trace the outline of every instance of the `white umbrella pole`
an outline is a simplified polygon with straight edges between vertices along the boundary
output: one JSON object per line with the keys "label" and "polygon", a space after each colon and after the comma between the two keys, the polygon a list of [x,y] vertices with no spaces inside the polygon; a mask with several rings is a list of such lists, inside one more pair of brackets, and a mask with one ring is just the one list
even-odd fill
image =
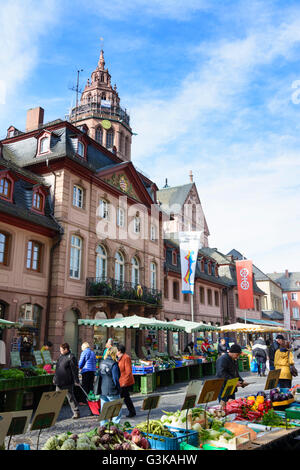
{"label": "white umbrella pole", "polygon": [[[191,292],[190,297],[190,303],[191,317],[191,321],[194,322],[194,310],[193,299],[193,295]],[[195,333],[192,333],[192,339],[194,343],[195,340]]]}

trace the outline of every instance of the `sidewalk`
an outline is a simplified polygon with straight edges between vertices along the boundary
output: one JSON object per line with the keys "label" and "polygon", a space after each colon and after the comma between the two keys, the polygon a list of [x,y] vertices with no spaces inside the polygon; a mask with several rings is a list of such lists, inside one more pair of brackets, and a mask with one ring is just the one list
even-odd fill
{"label": "sidewalk", "polygon": [[[95,416],[90,416],[90,411],[88,406],[80,406],[80,410],[81,418],[76,420],[71,419],[72,414],[70,407],[67,405],[62,408],[55,426],[41,432],[39,448],[41,448],[48,438],[53,435],[69,431],[76,433],[81,433],[86,432],[98,426],[98,418]],[[186,392],[187,386],[189,382],[183,382],[165,387],[158,388],[152,395],[162,395],[158,406],[160,407],[150,412],[150,419],[160,419],[164,411],[175,412],[182,407]],[[252,383],[245,388],[239,390],[236,396],[241,397],[251,395],[263,390],[266,382],[266,377],[259,377],[256,373],[246,372],[239,373],[245,381]],[[123,413],[121,423],[129,421],[133,426],[147,419],[148,411],[141,410],[143,400],[150,395],[135,394],[131,394],[132,400],[136,409],[137,415],[133,418],[125,418],[128,413],[127,408],[123,406]],[[34,431],[16,439],[20,442],[25,442],[24,436],[31,444],[31,448],[35,449],[38,435],[38,431]],[[295,358],[295,365],[300,372],[300,360]],[[203,381],[214,378],[213,376],[207,376],[198,380]],[[300,376],[293,379],[293,384],[300,383]],[[11,448],[15,448],[14,443],[14,439],[12,439]],[[213,402],[210,404],[215,404],[218,402]]]}

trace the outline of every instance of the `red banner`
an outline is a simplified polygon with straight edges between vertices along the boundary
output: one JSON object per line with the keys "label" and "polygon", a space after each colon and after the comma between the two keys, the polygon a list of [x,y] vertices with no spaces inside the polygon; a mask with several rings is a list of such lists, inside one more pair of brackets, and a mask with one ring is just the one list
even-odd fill
{"label": "red banner", "polygon": [[237,279],[238,290],[239,308],[242,309],[250,309],[254,308],[253,287],[252,261],[248,260],[243,260],[239,261],[236,261],[236,265]]}

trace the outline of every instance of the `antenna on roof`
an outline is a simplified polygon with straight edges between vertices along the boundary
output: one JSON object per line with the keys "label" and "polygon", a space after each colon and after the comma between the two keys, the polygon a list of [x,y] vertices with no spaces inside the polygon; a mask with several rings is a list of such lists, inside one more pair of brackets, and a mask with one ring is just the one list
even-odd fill
{"label": "antenna on roof", "polygon": [[81,69],[77,71],[77,80],[76,87],[72,86],[74,87],[68,88],[71,90],[76,92],[76,100],[75,117],[75,123],[77,120],[77,112],[79,99],[79,93],[81,93],[83,88],[79,89],[79,77],[81,72],[83,72],[83,69]]}

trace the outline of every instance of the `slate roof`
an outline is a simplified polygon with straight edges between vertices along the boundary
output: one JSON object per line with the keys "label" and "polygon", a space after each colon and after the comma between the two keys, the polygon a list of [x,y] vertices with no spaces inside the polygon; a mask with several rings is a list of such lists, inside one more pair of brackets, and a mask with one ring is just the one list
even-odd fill
{"label": "slate roof", "polygon": [[[14,183],[13,196],[13,203],[0,198],[0,212],[28,221],[40,226],[62,233],[63,229],[53,217],[53,208],[50,194],[47,195],[45,201],[44,214],[40,214],[36,213],[31,210],[32,205],[33,189],[36,184],[40,184],[46,187],[48,187],[43,179],[32,173],[27,170],[21,169],[10,162],[5,162],[0,157],[0,164],[11,170],[11,171],[19,177]],[[24,180],[21,176],[25,176],[33,180],[33,183]]]}
{"label": "slate roof", "polygon": [[173,212],[167,208],[176,204],[177,205],[182,206],[186,200],[187,197],[194,184],[195,183],[191,183],[179,186],[160,189],[157,193],[157,199],[164,207],[165,212],[169,213]]}
{"label": "slate roof", "polygon": [[299,291],[300,289],[300,272],[289,272],[288,275],[289,277],[287,278],[285,273],[268,273],[268,275],[274,282],[279,283],[283,291]]}
{"label": "slate roof", "polygon": [[263,310],[262,313],[262,318],[267,318],[273,320],[284,320],[284,314],[280,312],[273,310]]}

